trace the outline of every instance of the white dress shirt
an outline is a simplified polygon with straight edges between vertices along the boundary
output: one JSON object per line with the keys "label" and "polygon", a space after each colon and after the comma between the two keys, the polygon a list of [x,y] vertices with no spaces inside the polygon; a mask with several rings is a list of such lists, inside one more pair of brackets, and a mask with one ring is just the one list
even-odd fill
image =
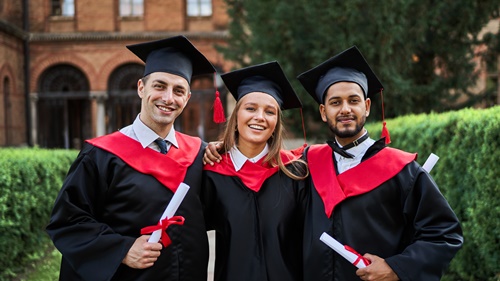
{"label": "white dress shirt", "polygon": [[[140,119],[138,115],[132,124],[121,129],[120,132],[133,139],[141,143],[142,147],[144,148],[148,147],[159,152],[160,150],[159,146],[153,141],[161,137],[143,123]],[[165,139],[167,146],[167,152],[170,148],[172,144],[178,149],[178,144],[175,135],[175,130],[173,125],[170,131]]]}
{"label": "white dress shirt", "polygon": [[[344,157],[337,153],[334,153],[337,163],[337,167],[339,174],[340,174],[356,166],[361,162],[362,158],[370,146],[372,146],[376,141],[370,138],[369,138],[364,141],[358,145],[346,150],[346,151],[355,156],[352,158],[348,158]],[[338,142],[339,147],[342,147]],[[366,131],[363,135],[367,134]]]}
{"label": "white dress shirt", "polygon": [[251,161],[249,162],[255,163],[257,162],[266,155],[267,155],[269,151],[268,145],[267,142],[263,150],[256,156],[252,158],[249,158],[242,154],[236,146],[235,146],[229,151],[229,155],[236,171],[239,171],[245,163],[247,161]]}

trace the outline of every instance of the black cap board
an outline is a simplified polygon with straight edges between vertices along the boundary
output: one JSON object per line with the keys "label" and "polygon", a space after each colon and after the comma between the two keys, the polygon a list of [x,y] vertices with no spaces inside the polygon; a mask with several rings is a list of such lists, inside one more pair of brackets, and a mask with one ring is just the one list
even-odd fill
{"label": "black cap board", "polygon": [[251,66],[223,74],[221,76],[226,86],[233,96],[237,101],[247,94],[253,92],[263,92],[272,96],[278,103],[281,109],[283,110],[303,107],[299,99],[277,60],[265,63]]}
{"label": "black cap board", "polygon": [[207,74],[212,74],[217,71],[207,59],[185,36],[181,35],[160,40],[147,42],[125,46],[132,52],[145,62],[145,68],[143,76],[146,76],[154,72],[165,72],[180,76],[185,78],[189,84],[192,76]]}
{"label": "black cap board", "polygon": [[297,76],[297,78],[306,90],[319,104],[323,103],[324,96],[329,87],[333,84],[339,82],[353,82],[359,84],[363,90],[366,97],[371,97],[382,90],[383,86],[362,55],[356,46],[354,46],[346,50],[329,59],[315,67]]}

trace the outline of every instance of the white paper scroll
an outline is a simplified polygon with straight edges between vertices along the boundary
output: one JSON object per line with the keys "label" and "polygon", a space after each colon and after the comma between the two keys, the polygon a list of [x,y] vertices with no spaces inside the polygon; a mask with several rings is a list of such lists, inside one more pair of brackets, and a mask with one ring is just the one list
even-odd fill
{"label": "white paper scroll", "polygon": [[440,158],[436,155],[432,153],[431,153],[429,157],[428,157],[426,161],[423,165],[422,168],[428,172],[429,174],[430,172],[439,159]]}
{"label": "white paper scroll", "polygon": [[[171,218],[174,215],[181,203],[188,191],[190,187],[186,184],[185,183],[181,183],[178,187],[172,198],[161,217],[160,220]],[[154,243],[158,242],[161,237],[162,232],[162,228],[154,231],[148,241],[149,242]]]}
{"label": "white paper scroll", "polygon": [[362,259],[358,259],[360,258],[354,253],[347,250],[346,250],[345,246],[340,243],[335,239],[326,233],[323,233],[319,239],[323,242],[343,257],[352,264],[353,264],[358,268],[364,268],[367,266]]}

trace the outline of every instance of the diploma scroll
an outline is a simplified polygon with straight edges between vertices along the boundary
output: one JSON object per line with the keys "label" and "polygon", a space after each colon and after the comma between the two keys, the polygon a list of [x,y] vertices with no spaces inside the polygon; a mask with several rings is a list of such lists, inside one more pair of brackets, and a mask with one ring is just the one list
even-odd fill
{"label": "diploma scroll", "polygon": [[[185,183],[181,183],[178,187],[171,200],[164,211],[159,221],[163,221],[161,220],[168,219],[174,216],[174,215],[181,203],[188,191],[190,187],[186,184]],[[154,231],[148,241],[149,242],[154,243],[158,242],[161,237],[162,233],[162,229],[159,229]]]}
{"label": "diploma scroll", "polygon": [[431,153],[429,157],[428,157],[426,161],[423,165],[422,168],[428,172],[429,174],[430,172],[439,159],[440,158],[436,155],[432,153]]}
{"label": "diploma scroll", "polygon": [[364,268],[371,263],[351,248],[340,243],[335,239],[326,233],[324,232],[319,239],[323,242],[343,257],[358,268]]}

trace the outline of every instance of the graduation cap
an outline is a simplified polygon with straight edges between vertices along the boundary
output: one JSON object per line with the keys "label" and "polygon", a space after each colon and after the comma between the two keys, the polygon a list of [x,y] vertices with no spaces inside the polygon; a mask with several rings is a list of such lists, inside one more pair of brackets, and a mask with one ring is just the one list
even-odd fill
{"label": "graduation cap", "polygon": [[216,71],[212,64],[206,58],[185,36],[181,35],[165,39],[125,46],[131,51],[145,62],[145,68],[143,76],[146,76],[154,72],[165,72],[180,76],[186,79],[189,84],[191,81],[191,77],[196,75],[209,74],[215,73]]}
{"label": "graduation cap", "polygon": [[[207,59],[185,36],[181,35],[165,39],[125,46],[141,59],[145,64],[145,68],[143,77],[155,72],[164,72],[180,76],[186,79],[190,85],[192,76],[207,74],[212,74],[216,75],[216,71],[212,64]],[[224,111],[218,90],[216,90],[216,97],[214,103],[214,122],[221,123],[225,121]]]}
{"label": "graduation cap", "polygon": [[271,95],[278,103],[281,109],[283,110],[303,107],[293,88],[286,77],[286,76],[281,67],[277,61],[269,62],[240,69],[220,75],[226,86],[233,96],[237,101],[247,94],[253,92],[262,92]]}
{"label": "graduation cap", "polygon": [[324,96],[328,88],[333,84],[339,82],[353,82],[358,84],[364,91],[365,98],[370,97],[383,90],[383,86],[362,55],[355,45],[331,58],[317,66],[299,75],[297,78],[306,90],[319,104],[323,103]]}
{"label": "graduation cap", "polygon": [[356,46],[353,46],[348,49],[338,54],[315,67],[297,76],[298,79],[309,94],[320,104],[324,104],[324,96],[329,87],[335,83],[340,82],[350,82],[357,83],[363,90],[365,98],[369,97],[372,98],[376,93],[380,93],[382,100],[382,119],[383,121],[382,136],[386,138],[386,144],[390,143],[390,136],[386,126],[384,114],[382,90],[383,92],[383,85],[372,70],[363,56]]}

